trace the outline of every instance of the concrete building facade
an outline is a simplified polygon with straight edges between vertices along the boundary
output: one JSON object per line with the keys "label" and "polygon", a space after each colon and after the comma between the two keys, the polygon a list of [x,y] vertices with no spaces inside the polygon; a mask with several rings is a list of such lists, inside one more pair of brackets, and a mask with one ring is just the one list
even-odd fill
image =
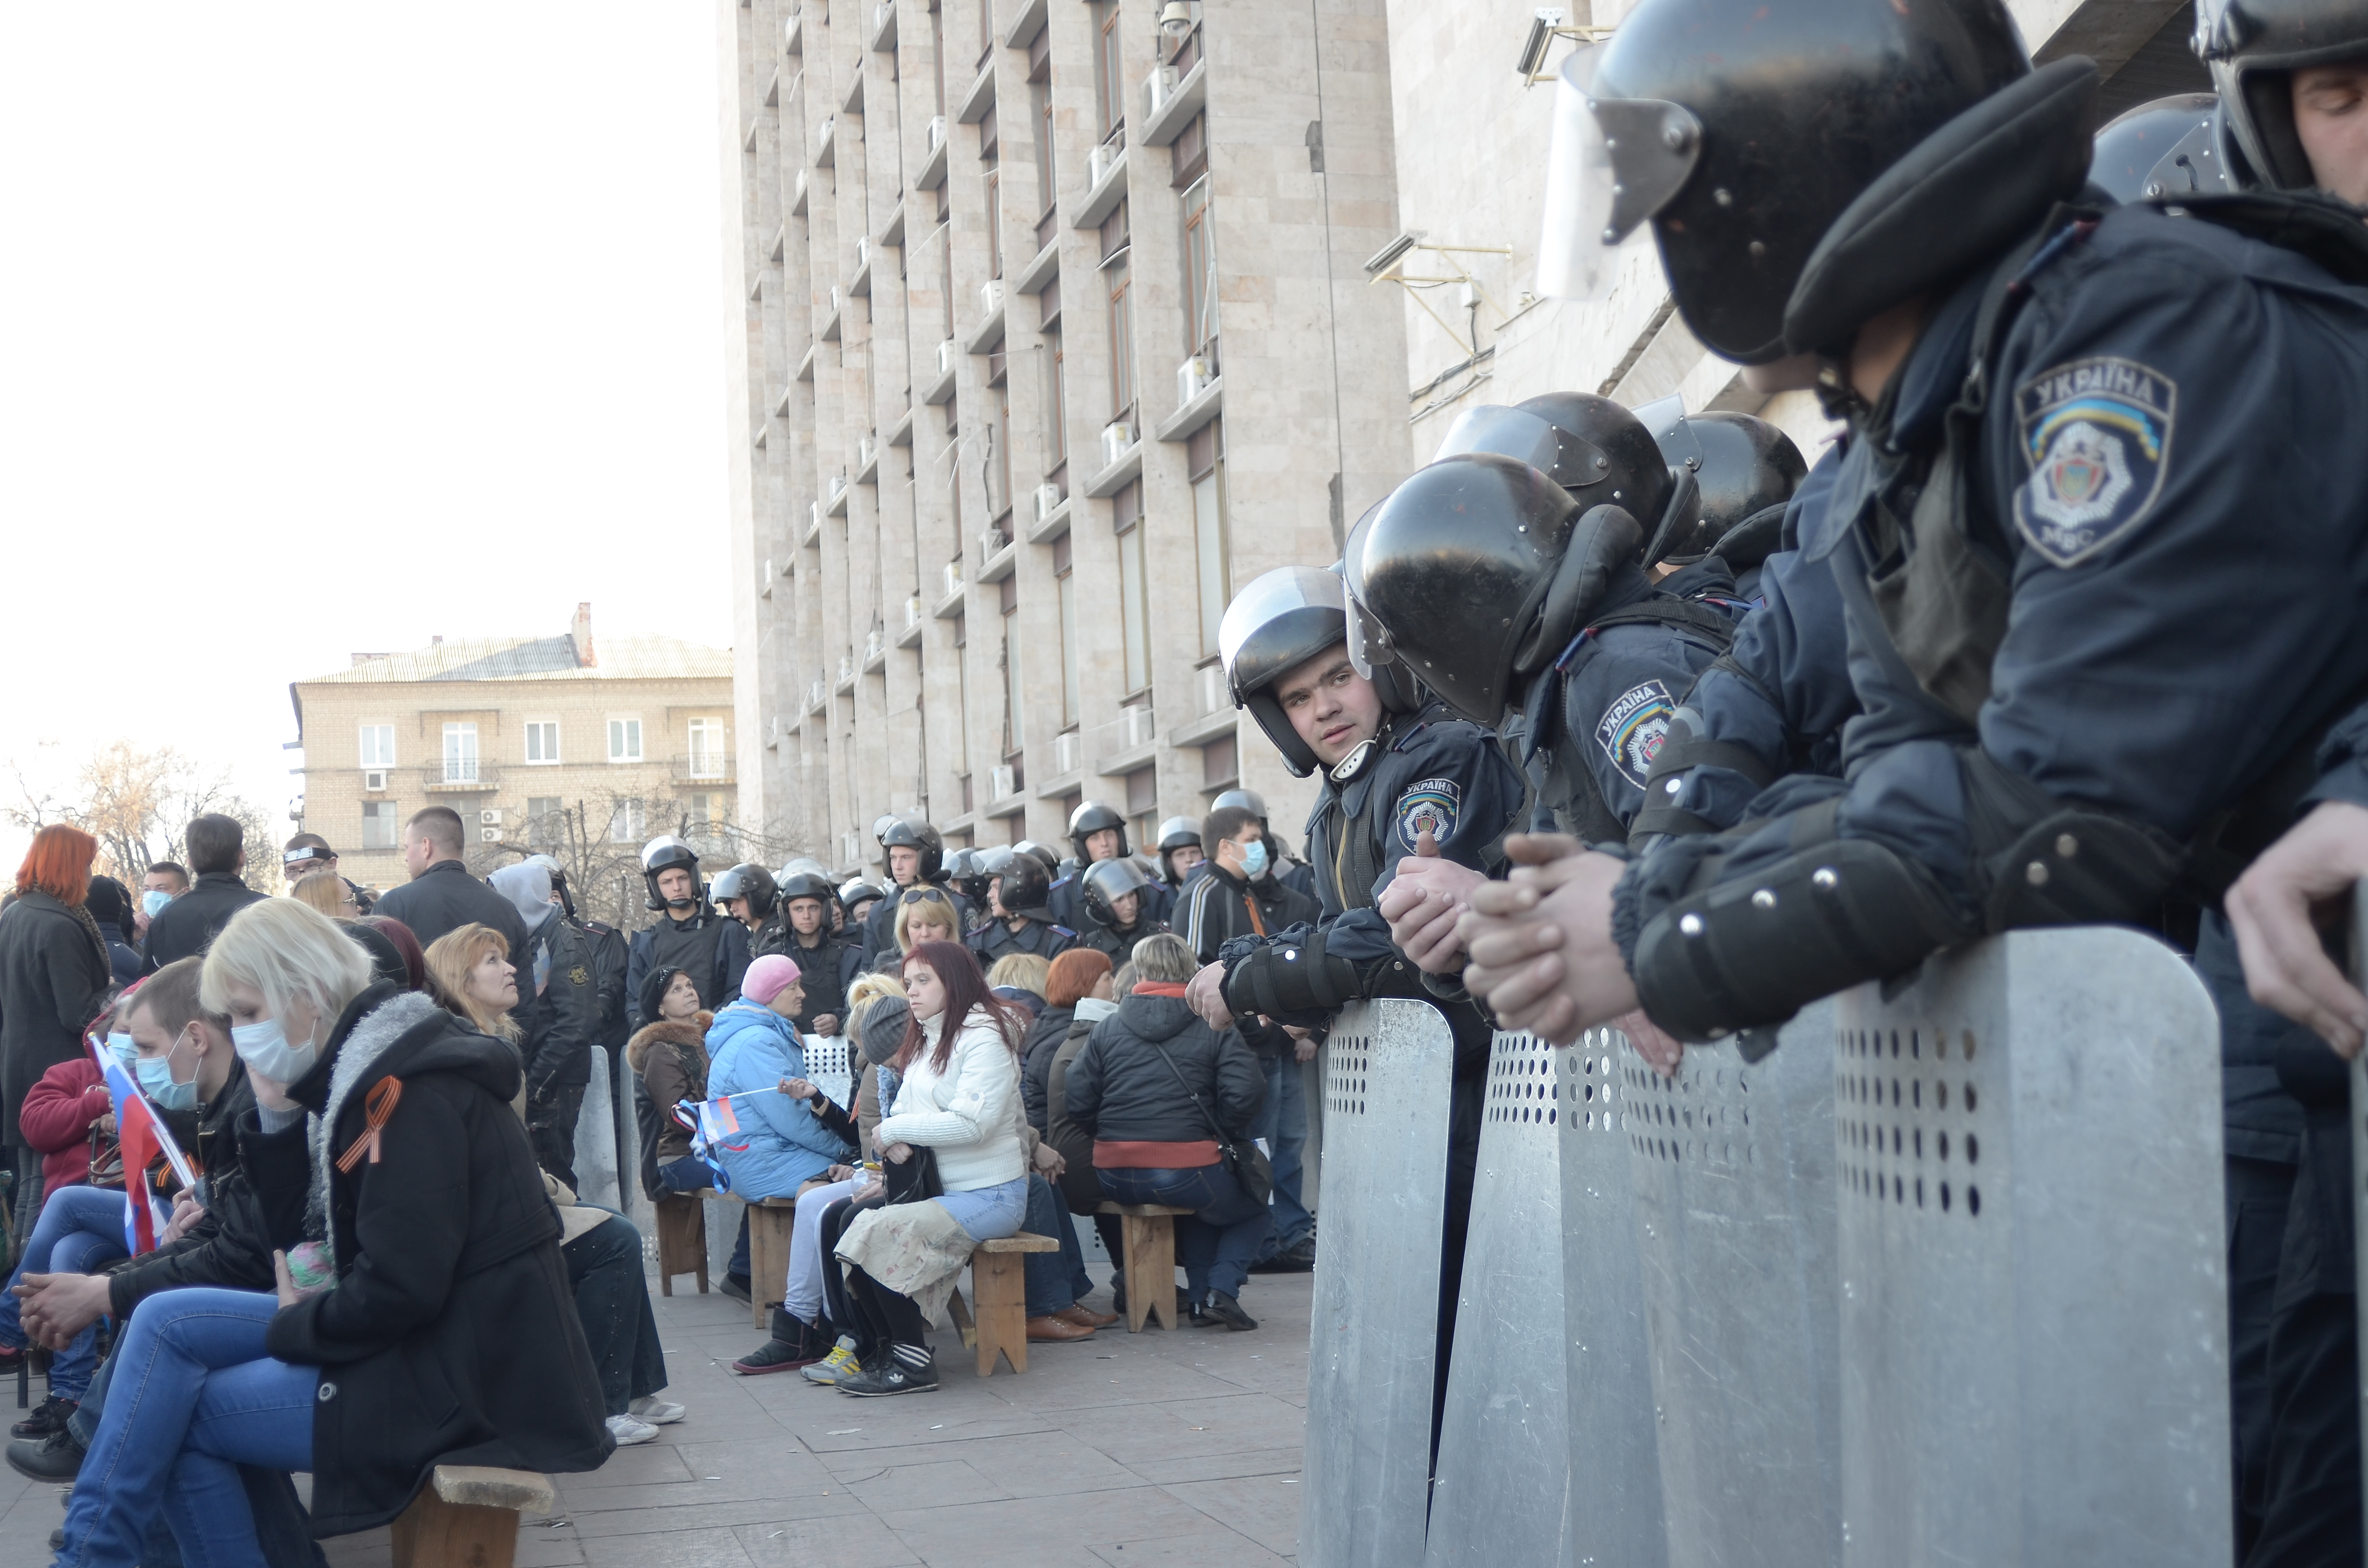
{"label": "concrete building facade", "polygon": [[715,870],[746,856],[778,866],[794,847],[768,844],[742,830],[738,808],[732,658],[728,652],[658,636],[615,637],[594,644],[589,606],[580,606],[569,631],[555,636],[444,641],[402,653],[355,653],[350,667],[291,684],[305,780],[296,829],[323,835],[338,852],[342,875],[381,890],[407,880],[400,848],[402,824],[427,805],[447,805],[461,813],[474,869],[490,869],[532,852],[552,852],[573,875],[579,898],[603,918],[643,924],[637,856],[650,836],[685,832]]}
{"label": "concrete building facade", "polygon": [[924,810],[955,845],[1057,837],[1080,800],[1107,801],[1144,830],[1238,782],[1261,790],[1291,833],[1311,796],[1231,709],[1215,671],[1217,621],[1234,587],[1279,564],[1334,560],[1346,528],[1406,470],[1406,423],[1386,394],[1407,363],[1399,305],[1360,270],[1396,222],[1386,40],[1380,0],[1324,0],[1299,9],[1224,0],[1166,7],[1143,0],[720,0],[725,144],[736,665],[743,815],[850,870],[878,863],[869,824],[884,812]]}

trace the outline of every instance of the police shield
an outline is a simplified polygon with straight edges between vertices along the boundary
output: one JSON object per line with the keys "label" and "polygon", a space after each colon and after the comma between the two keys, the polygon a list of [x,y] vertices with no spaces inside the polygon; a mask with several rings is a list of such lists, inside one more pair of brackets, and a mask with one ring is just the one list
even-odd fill
{"label": "police shield", "polygon": [[1300,1561],[1310,1568],[1410,1568],[1423,1559],[1453,1041],[1442,1015],[1420,1001],[1382,1000],[1353,1004],[1338,1014],[1325,1049],[1321,1221],[1313,1301]]}
{"label": "police shield", "polygon": [[851,1044],[844,1036],[808,1036],[802,1037],[807,1076],[835,1105],[852,1112]]}
{"label": "police shield", "polygon": [[1748,1064],[1733,1042],[1688,1048],[1675,1078],[1662,1079],[1630,1048],[1618,1055],[1654,1387],[1671,1564],[1803,1568],[1841,1559],[1833,1079],[1828,1066],[1834,1006],[1820,1002],[1784,1027],[1773,1054]]}
{"label": "police shield", "polygon": [[1631,1192],[1631,1160],[1622,1122],[1636,1117],[1618,1068],[1623,1038],[1613,1030],[1593,1030],[1583,1035],[1576,1049],[1557,1052],[1561,1134],[1562,1259],[1568,1445],[1571,1456],[1565,1562],[1660,1568],[1668,1559],[1644,1304]]}
{"label": "police shield", "polygon": [[1564,1350],[1563,1198],[1560,1173],[1565,1104],[1554,1049],[1532,1035],[1497,1033],[1492,1045],[1425,1562],[1434,1566],[1563,1563],[1570,1455]]}
{"label": "police shield", "polygon": [[1929,962],[1912,985],[1890,997],[1872,983],[1838,998],[1834,1091],[1839,1172],[1844,1562],[1873,1568],[1917,1562],[2116,1565],[2229,1562],[2232,1544],[2218,1023],[2205,989],[2176,954],[2150,937],[2124,929],[2076,927],[2012,932]]}

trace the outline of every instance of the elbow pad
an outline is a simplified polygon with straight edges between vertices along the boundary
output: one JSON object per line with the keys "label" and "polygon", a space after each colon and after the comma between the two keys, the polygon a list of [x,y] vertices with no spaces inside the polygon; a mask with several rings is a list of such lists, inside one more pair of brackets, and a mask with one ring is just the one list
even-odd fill
{"label": "elbow pad", "polygon": [[1280,939],[1262,946],[1229,966],[1224,983],[1226,1004],[1235,1014],[1253,1013],[1286,1018],[1307,1014],[1329,1014],[1364,994],[1359,966],[1345,958],[1326,953],[1326,932],[1317,929],[1302,941]]}
{"label": "elbow pad", "polygon": [[1806,1004],[1861,982],[1897,974],[1944,945],[1976,935],[1921,871],[1873,841],[1848,838],[1809,847],[1748,879],[1726,882],[1680,899],[1645,925],[1638,935],[1632,969],[1644,1010],[1662,1028],[1691,1042],[1720,1039],[1739,1029],[1781,1023]]}
{"label": "elbow pad", "polygon": [[1674,715],[1645,785],[1645,802],[1630,824],[1628,842],[1635,846],[1661,835],[1681,835],[1718,832],[1721,825],[1668,802],[1677,795],[1684,776],[1698,767],[1720,767],[1743,777],[1756,789],[1766,789],[1777,774],[1765,759],[1745,746],[1710,739],[1695,732],[1702,717],[1690,707],[1680,707]]}

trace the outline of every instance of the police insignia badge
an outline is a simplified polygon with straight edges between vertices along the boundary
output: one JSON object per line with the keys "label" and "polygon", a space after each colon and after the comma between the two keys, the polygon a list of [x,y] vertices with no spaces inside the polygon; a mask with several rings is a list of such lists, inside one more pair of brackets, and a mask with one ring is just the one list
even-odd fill
{"label": "police insignia badge", "polygon": [[2024,382],[2015,393],[2019,430],[2031,476],[2014,495],[2016,526],[2032,547],[2054,565],[2066,568],[2094,556],[2144,519],[2161,491],[2175,418],[2176,384],[2143,364],[2116,358],[2093,358],[2056,366]]}
{"label": "police insignia badge", "polygon": [[1451,778],[1434,778],[1422,780],[1406,789],[1396,805],[1396,831],[1407,853],[1416,851],[1421,833],[1429,829],[1436,844],[1444,845],[1453,833],[1460,807],[1460,786]]}
{"label": "police insignia badge", "polygon": [[591,980],[588,969],[585,966],[580,964],[572,967],[568,977],[571,984],[577,986],[587,985]]}
{"label": "police insignia badge", "polygon": [[1596,728],[1596,738],[1621,775],[1640,789],[1644,787],[1668,733],[1674,707],[1667,687],[1660,680],[1650,680],[1625,691],[1606,710]]}

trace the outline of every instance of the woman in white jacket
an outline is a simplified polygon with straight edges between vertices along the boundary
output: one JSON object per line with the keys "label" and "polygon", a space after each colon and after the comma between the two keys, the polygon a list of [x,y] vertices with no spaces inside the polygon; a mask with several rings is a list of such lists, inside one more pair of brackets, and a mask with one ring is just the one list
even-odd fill
{"label": "woman in white jacket", "polygon": [[873,1134],[883,1160],[901,1166],[924,1147],[933,1154],[942,1194],[924,1203],[894,1206],[908,1210],[942,1210],[944,1218],[919,1213],[892,1236],[880,1225],[841,1241],[849,1305],[861,1320],[870,1350],[862,1369],[837,1380],[839,1392],[863,1397],[935,1390],[939,1379],[924,1331],[954,1273],[976,1244],[1019,1233],[1027,1199],[1019,1050],[1028,1021],[1024,1013],[995,998],[969,949],[952,942],[927,941],[912,947],[902,965],[912,1016],[905,1040],[890,1066],[902,1076],[893,1107]]}

